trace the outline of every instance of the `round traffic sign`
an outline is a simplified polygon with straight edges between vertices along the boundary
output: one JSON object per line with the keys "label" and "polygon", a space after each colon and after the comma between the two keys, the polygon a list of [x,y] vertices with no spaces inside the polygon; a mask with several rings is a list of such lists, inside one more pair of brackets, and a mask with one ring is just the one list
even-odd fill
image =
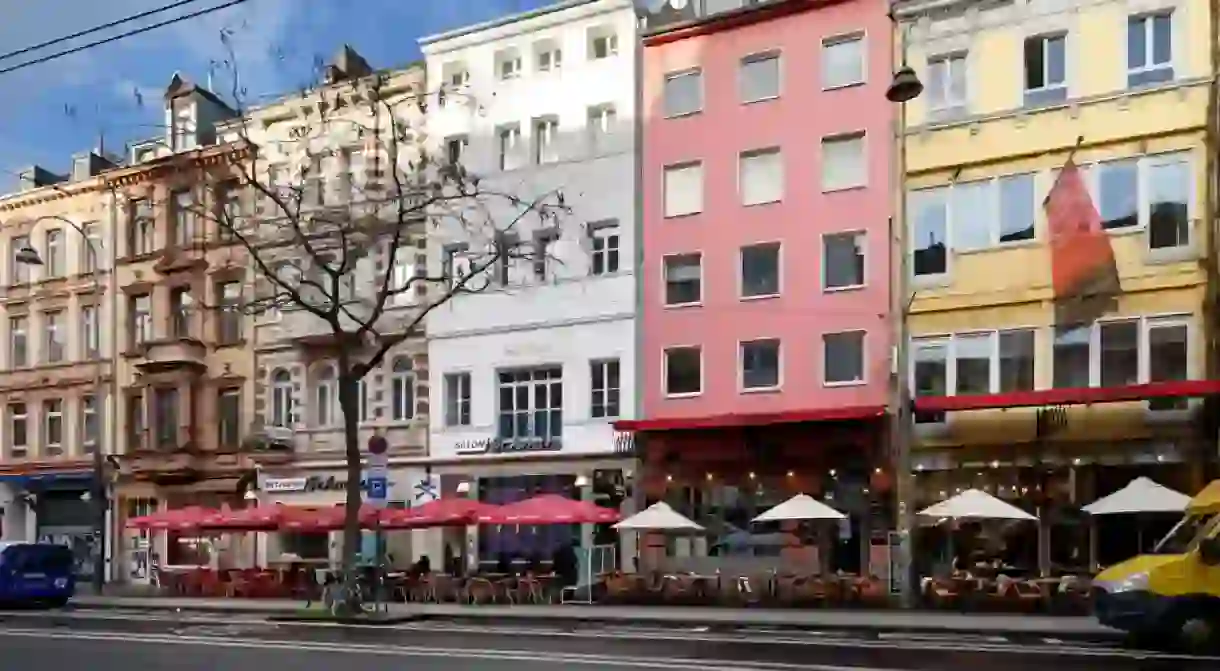
{"label": "round traffic sign", "polygon": [[382,435],[373,435],[368,439],[367,446],[369,453],[376,455],[385,454],[388,450],[388,442]]}

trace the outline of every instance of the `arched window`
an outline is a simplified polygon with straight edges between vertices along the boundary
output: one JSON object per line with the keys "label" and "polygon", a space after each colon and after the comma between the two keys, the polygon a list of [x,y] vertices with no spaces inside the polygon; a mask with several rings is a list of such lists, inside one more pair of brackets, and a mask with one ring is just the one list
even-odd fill
{"label": "arched window", "polygon": [[273,372],[271,382],[272,401],[271,406],[272,411],[269,423],[272,426],[287,428],[292,424],[293,397],[292,380],[289,371],[282,369],[278,369]]}
{"label": "arched window", "polygon": [[334,368],[328,365],[319,370],[316,376],[314,399],[315,404],[314,417],[316,425],[320,427],[332,426],[337,423],[337,384]]}
{"label": "arched window", "polygon": [[396,421],[405,421],[413,418],[415,406],[414,381],[414,376],[410,359],[406,357],[398,357],[393,360],[391,379],[392,395],[392,419]]}

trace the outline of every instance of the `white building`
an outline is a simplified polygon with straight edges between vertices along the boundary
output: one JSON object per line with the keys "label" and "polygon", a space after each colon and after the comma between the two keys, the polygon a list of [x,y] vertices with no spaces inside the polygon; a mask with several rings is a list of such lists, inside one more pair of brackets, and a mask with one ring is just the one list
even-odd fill
{"label": "white building", "polygon": [[[496,266],[486,290],[457,296],[428,315],[431,420],[430,459],[446,491],[469,487],[471,495],[498,504],[545,492],[581,495],[617,505],[631,461],[617,447],[611,421],[631,417],[634,409],[635,201],[634,132],[636,19],[630,0],[571,0],[557,5],[421,39],[431,95],[427,118],[428,137],[439,149],[482,178],[484,187],[529,199],[560,190],[572,212],[545,229],[535,219],[507,228],[513,213],[505,211],[498,219],[516,241],[548,252],[538,258]],[[548,542],[532,543],[514,533],[483,529],[479,544],[482,561],[493,561],[498,554],[545,554],[566,539],[567,530],[539,532]],[[437,270],[461,269],[462,251],[487,242],[463,238],[462,232],[449,230],[433,236],[430,255]]]}

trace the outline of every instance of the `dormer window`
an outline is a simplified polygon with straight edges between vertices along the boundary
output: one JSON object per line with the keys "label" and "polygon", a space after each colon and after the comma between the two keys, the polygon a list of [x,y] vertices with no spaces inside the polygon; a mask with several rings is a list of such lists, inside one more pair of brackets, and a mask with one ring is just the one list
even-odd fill
{"label": "dormer window", "polygon": [[496,54],[496,69],[499,79],[504,80],[509,80],[519,78],[522,73],[522,63],[520,55],[516,50],[504,50]]}
{"label": "dormer window", "polygon": [[541,73],[551,72],[555,72],[559,70],[562,64],[562,51],[558,43],[553,40],[542,40],[534,45],[535,64],[537,71]]}
{"label": "dormer window", "polygon": [[616,32],[609,26],[599,26],[589,30],[588,45],[588,60],[600,60],[610,58],[618,54],[618,42]]}
{"label": "dormer window", "polygon": [[197,145],[197,136],[195,130],[195,107],[192,101],[188,99],[178,99],[171,102],[171,117],[170,121],[171,137],[171,148],[175,151],[181,151],[193,148]]}

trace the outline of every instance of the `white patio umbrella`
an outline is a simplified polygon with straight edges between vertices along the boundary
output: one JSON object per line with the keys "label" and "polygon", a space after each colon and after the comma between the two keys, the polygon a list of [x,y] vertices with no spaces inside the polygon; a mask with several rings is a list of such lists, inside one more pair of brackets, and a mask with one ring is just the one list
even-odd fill
{"label": "white patio umbrella", "polygon": [[1123,488],[1090,504],[1083,507],[1084,511],[1092,515],[1130,514],[1147,513],[1183,513],[1190,501],[1190,497],[1160,484],[1146,477],[1140,477],[1133,480]]}
{"label": "white patio umbrella", "polygon": [[786,501],[777,505],[754,518],[752,522],[763,522],[809,520],[841,520],[846,518],[845,514],[821,502],[806,494],[797,494]]}
{"label": "white patio umbrella", "polygon": [[620,530],[641,531],[703,531],[704,527],[675,511],[667,504],[663,502],[658,502],[642,511],[615,524],[613,528]]}
{"label": "white patio umbrella", "polygon": [[986,519],[1037,520],[1036,516],[980,490],[969,489],[963,492],[921,511],[920,515],[929,517],[959,519]]}

